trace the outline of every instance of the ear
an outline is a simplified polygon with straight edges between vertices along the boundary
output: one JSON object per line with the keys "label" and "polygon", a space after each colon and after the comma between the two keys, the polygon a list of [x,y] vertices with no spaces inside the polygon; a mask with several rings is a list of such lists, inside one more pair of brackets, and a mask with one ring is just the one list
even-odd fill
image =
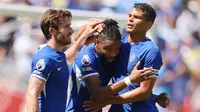
{"label": "ear", "polygon": [[153,23],[152,21],[148,21],[147,24],[147,30],[148,30],[152,27]]}
{"label": "ear", "polygon": [[97,38],[95,43],[98,48],[100,43],[99,39],[98,40]]}
{"label": "ear", "polygon": [[51,35],[55,35],[56,33],[55,29],[51,27],[49,29],[49,34]]}

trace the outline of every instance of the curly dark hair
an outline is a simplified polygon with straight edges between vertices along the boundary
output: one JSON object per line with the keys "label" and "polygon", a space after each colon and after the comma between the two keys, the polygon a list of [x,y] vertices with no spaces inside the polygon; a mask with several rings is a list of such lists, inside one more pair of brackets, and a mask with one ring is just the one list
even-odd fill
{"label": "curly dark hair", "polygon": [[154,22],[156,17],[156,12],[154,8],[150,5],[146,3],[135,3],[133,7],[134,8],[137,10],[139,10],[143,11],[144,14],[147,21],[151,21]]}
{"label": "curly dark hair", "polygon": [[119,29],[118,22],[114,21],[116,20],[110,19],[105,19],[104,21],[103,28],[103,29],[99,34],[103,35],[101,37],[101,39],[109,40],[113,40],[118,39],[116,40],[121,40],[121,35]]}

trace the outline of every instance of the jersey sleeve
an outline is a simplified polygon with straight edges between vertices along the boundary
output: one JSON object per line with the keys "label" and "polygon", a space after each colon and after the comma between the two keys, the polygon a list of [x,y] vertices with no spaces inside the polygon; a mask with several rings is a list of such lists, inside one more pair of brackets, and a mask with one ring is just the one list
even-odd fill
{"label": "jersey sleeve", "polygon": [[48,78],[50,75],[52,71],[52,67],[53,69],[51,61],[49,58],[41,58],[39,59],[33,60],[32,63],[31,72],[31,76],[35,76],[46,81],[48,80]]}
{"label": "jersey sleeve", "polygon": [[[153,68],[158,70],[159,71],[162,65],[162,59],[160,51],[155,49],[150,49],[147,53],[144,59],[144,67],[153,67]],[[155,75],[158,76],[158,73]]]}
{"label": "jersey sleeve", "polygon": [[81,56],[77,59],[75,61],[73,67],[73,71],[74,69],[75,73],[79,80],[83,80],[87,77],[94,75],[99,75],[96,69],[97,68],[97,64],[95,56],[91,54],[85,54]]}

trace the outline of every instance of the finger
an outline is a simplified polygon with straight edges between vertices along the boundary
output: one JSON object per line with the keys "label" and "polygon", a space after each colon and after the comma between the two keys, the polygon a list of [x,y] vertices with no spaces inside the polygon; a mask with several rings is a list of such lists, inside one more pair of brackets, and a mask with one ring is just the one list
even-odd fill
{"label": "finger", "polygon": [[103,19],[91,18],[89,20],[88,18],[88,23],[92,24],[101,22],[105,22],[104,21]]}
{"label": "finger", "polygon": [[150,75],[149,77],[148,75],[149,79],[155,79],[153,78],[157,79],[159,77],[156,75]]}
{"label": "finger", "polygon": [[170,104],[170,100],[167,100],[166,103],[169,104]]}
{"label": "finger", "polygon": [[138,70],[142,73],[144,73],[148,74],[152,72],[152,68],[145,68],[141,70]]}
{"label": "finger", "polygon": [[89,111],[94,110],[97,108],[95,107],[88,107],[90,108],[85,108],[85,111]]}
{"label": "finger", "polygon": [[145,67],[142,69],[150,69],[148,68],[153,69],[153,67],[152,67]]}
{"label": "finger", "polygon": [[90,101],[85,101],[83,105],[84,106],[93,106],[95,103],[96,102]]}
{"label": "finger", "polygon": [[103,24],[102,23],[97,25],[98,27],[98,32],[100,33],[103,29]]}
{"label": "finger", "polygon": [[93,107],[93,105],[84,104],[83,106],[84,108]]}
{"label": "finger", "polygon": [[142,73],[141,75],[142,81],[148,80],[149,78],[150,77],[145,74],[147,73]]}
{"label": "finger", "polygon": [[145,72],[147,76],[151,76],[153,79],[154,77],[157,78],[158,77],[157,72],[155,69],[151,69],[147,71],[145,71]]}
{"label": "finger", "polygon": [[134,69],[138,69],[139,65],[140,65],[140,61],[138,61],[134,68]]}
{"label": "finger", "polygon": [[102,109],[96,109],[91,112],[97,112]]}
{"label": "finger", "polygon": [[91,100],[87,101],[85,101],[84,104],[94,104],[95,102]]}
{"label": "finger", "polygon": [[158,74],[159,70],[155,69],[153,69],[151,70],[155,73],[153,74]]}
{"label": "finger", "polygon": [[101,24],[105,21],[103,20],[94,20],[91,24],[92,28],[93,27],[98,24]]}
{"label": "finger", "polygon": [[142,75],[148,75],[152,74],[151,68],[145,68],[147,69],[138,70],[141,74]]}
{"label": "finger", "polygon": [[99,28],[97,25],[91,30],[91,34],[92,33],[96,32]]}
{"label": "finger", "polygon": [[155,75],[149,75],[145,73],[143,73],[142,77],[144,78],[142,79],[143,81],[148,80],[153,78],[157,78],[156,77]]}
{"label": "finger", "polygon": [[88,21],[103,21],[101,20],[105,21],[103,19],[93,18],[89,18]]}

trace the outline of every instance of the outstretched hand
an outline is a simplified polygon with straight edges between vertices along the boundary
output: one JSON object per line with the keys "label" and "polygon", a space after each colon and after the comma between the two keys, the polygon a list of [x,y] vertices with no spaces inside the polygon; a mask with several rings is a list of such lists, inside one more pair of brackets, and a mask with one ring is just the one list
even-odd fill
{"label": "outstretched hand", "polygon": [[90,18],[85,26],[85,29],[83,33],[85,35],[90,35],[97,31],[99,28],[99,24],[101,24],[105,21],[102,19]]}
{"label": "outstretched hand", "polygon": [[132,83],[139,83],[146,80],[157,77],[155,75],[158,71],[157,70],[152,68],[153,67],[147,68],[145,68],[141,70],[138,70],[139,64],[140,66],[140,60],[135,66],[130,75],[131,76],[129,76]]}
{"label": "outstretched hand", "polygon": [[97,102],[90,100],[89,101],[85,101],[83,106],[85,109],[85,111],[97,112],[107,105],[105,101],[103,102]]}
{"label": "outstretched hand", "polygon": [[170,102],[170,100],[167,93],[161,93],[161,94],[156,96],[155,99],[156,101],[161,107],[166,108],[169,106]]}

